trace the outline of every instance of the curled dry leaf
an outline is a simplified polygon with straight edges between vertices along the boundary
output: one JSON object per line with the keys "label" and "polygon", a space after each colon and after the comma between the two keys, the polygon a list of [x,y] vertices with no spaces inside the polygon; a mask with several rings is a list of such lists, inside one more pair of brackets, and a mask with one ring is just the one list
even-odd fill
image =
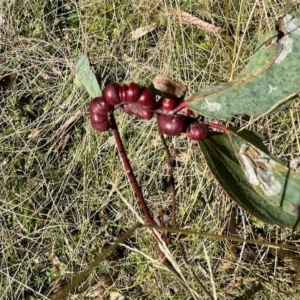
{"label": "curled dry leaf", "polygon": [[140,27],[135,30],[131,32],[132,39],[135,40],[136,40],[150,32],[154,30],[155,28],[156,30],[157,25],[156,23],[152,23],[152,24],[146,26]]}
{"label": "curled dry leaf", "polygon": [[183,24],[191,27],[195,27],[206,32],[213,33],[219,33],[225,30],[222,28],[206,22],[186,12],[173,8],[173,14],[177,20],[178,20]]}
{"label": "curled dry leaf", "polygon": [[187,90],[187,86],[186,86],[168,78],[161,76],[156,76],[153,81],[153,85],[156,90],[161,93],[171,97],[182,98],[184,97]]}

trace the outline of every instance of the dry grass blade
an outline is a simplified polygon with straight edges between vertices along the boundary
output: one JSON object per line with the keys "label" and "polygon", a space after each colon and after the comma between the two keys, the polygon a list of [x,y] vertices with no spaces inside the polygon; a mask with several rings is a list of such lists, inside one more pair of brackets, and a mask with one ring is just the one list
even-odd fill
{"label": "dry grass blade", "polygon": [[183,24],[188,26],[195,27],[206,32],[211,33],[219,33],[223,31],[224,31],[224,29],[204,21],[186,12],[182,11],[179,9],[173,8],[172,12],[176,19]]}

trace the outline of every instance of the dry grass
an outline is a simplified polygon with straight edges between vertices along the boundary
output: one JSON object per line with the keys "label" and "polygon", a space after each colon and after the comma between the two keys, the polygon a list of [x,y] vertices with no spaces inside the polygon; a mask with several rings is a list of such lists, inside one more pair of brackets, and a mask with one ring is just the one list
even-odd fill
{"label": "dry grass", "polygon": [[[188,93],[232,79],[247,63],[260,36],[274,27],[274,21],[283,13],[283,2],[273,0],[243,1],[228,0],[229,12],[225,14],[224,1],[161,1],[160,9],[155,8],[155,1],[130,0],[122,1],[74,1],[3,0],[0,5],[0,75],[18,73],[15,85],[0,98],[0,241],[0,299],[47,299],[74,275],[86,267],[107,243],[113,242],[115,238],[142,218],[141,211],[124,173],[110,133],[98,134],[91,129],[86,111],[89,99],[85,93],[74,86],[74,65],[80,54],[88,52],[94,68],[101,78],[102,89],[108,81],[128,82],[133,81],[148,85],[157,73],[188,84]],[[252,299],[298,299],[299,287],[297,280],[299,269],[299,253],[276,252],[266,247],[243,244],[236,244],[191,236],[182,239],[191,265],[207,289],[219,299],[248,299],[260,282],[261,288]],[[198,146],[183,137],[167,139],[170,147],[176,154],[176,174],[178,195],[177,219],[180,227],[222,234],[235,233],[241,237],[254,238],[280,242],[299,241],[299,235],[290,231],[262,224],[238,208],[224,194],[213,178],[204,162]],[[115,291],[130,299],[190,299],[174,277],[160,265],[151,233],[141,229],[105,263],[101,264],[69,299],[109,299]],[[160,206],[170,212],[171,198],[167,186],[168,174],[163,147],[156,131],[155,121],[145,122],[120,114],[116,116],[134,170],[152,210]],[[270,152],[285,161],[299,154],[299,104],[295,102],[291,107],[279,113],[257,120],[243,116],[232,120],[231,125],[248,127],[265,135]],[[221,27],[229,24],[233,34],[227,39],[225,34],[211,34],[182,26],[169,15],[171,4]],[[176,242],[173,238],[170,249],[190,286],[206,299],[196,282],[184,265]],[[130,32],[140,26],[148,25],[157,22],[156,30],[135,41],[130,40]],[[62,126],[77,113],[78,118],[68,127]],[[100,295],[91,294],[91,287],[97,287]]]}

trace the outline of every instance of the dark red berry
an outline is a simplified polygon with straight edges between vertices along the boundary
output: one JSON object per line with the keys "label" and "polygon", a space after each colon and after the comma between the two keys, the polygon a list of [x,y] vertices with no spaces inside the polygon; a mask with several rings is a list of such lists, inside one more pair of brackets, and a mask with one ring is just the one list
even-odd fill
{"label": "dark red berry", "polygon": [[99,97],[95,98],[90,102],[89,108],[90,118],[91,124],[94,129],[102,132],[108,130],[111,126],[110,122],[109,121],[109,113],[114,110],[113,109],[114,107],[107,102],[104,96]]}
{"label": "dark red berry", "polygon": [[150,111],[149,111],[141,110],[143,111],[135,112],[135,116],[142,119],[149,120],[153,117],[154,113]]}
{"label": "dark red berry", "polygon": [[91,124],[94,129],[101,132],[107,131],[111,126],[111,125],[107,116],[103,116],[98,114],[91,114],[90,117]]}
{"label": "dark red berry", "polygon": [[120,84],[113,82],[109,84],[105,87],[104,94],[105,98],[108,103],[114,106],[115,105],[120,104],[121,102],[119,95]]}
{"label": "dark red berry", "polygon": [[139,98],[142,92],[142,91],[141,87],[137,84],[132,82],[128,85],[127,96],[127,102],[136,102]]}
{"label": "dark red berry", "polygon": [[151,91],[147,88],[144,88],[139,98],[136,103],[137,103],[144,109],[149,111],[150,110],[154,110],[156,107],[156,100],[154,96]]}
{"label": "dark red berry", "polygon": [[209,130],[207,125],[205,124],[196,123],[192,123],[189,128],[188,133],[187,131],[187,136],[191,139],[196,141],[200,141],[204,139],[208,136]]}
{"label": "dark red berry", "polygon": [[158,125],[161,131],[166,134],[172,136],[176,136],[184,132],[185,132],[186,126],[185,118],[179,115],[164,115],[162,114],[158,116]]}
{"label": "dark red berry", "polygon": [[125,84],[121,86],[119,90],[119,96],[122,103],[127,102],[127,96],[128,86]]}
{"label": "dark red berry", "polygon": [[161,105],[163,109],[168,111],[172,110],[176,107],[177,103],[176,103],[175,99],[171,98],[164,98],[163,100],[162,98],[162,103]]}
{"label": "dark red berry", "polygon": [[90,114],[97,114],[106,115],[113,110],[113,106],[109,104],[106,100],[104,96],[100,96],[100,97],[95,98],[90,102],[89,109]]}

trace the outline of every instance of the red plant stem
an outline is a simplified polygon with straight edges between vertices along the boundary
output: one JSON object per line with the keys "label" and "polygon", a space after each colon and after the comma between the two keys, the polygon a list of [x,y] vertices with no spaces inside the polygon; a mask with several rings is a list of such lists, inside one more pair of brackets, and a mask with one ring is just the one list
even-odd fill
{"label": "red plant stem", "polygon": [[128,158],[123,144],[117,127],[115,119],[113,114],[111,114],[110,119],[111,124],[113,133],[117,146],[126,174],[135,192],[147,221],[150,225],[155,224],[155,223],[146,203],[139,185],[136,179],[131,166]]}
{"label": "red plant stem", "polygon": [[[135,192],[147,221],[151,225],[156,225],[151,215],[140,188],[138,184],[132,169],[122,142],[113,113],[110,114],[110,120],[111,126],[120,156],[122,160],[125,171]],[[187,291],[190,292],[190,289],[186,287],[182,277],[166,257],[160,246],[160,242],[159,238],[154,230],[152,228],[152,233],[158,247],[159,258],[163,261],[162,262],[170,272],[172,272]]]}
{"label": "red plant stem", "polygon": [[222,125],[215,123],[206,122],[202,122],[202,124],[204,124],[212,128],[214,128],[222,131],[226,133],[228,132],[228,128]]}
{"label": "red plant stem", "polygon": [[[151,225],[155,225],[154,220],[145,201],[143,194],[133,172],[131,165],[128,158],[122,141],[119,133],[115,119],[113,113],[111,113],[110,118],[111,126],[113,133],[117,146],[126,174],[134,190],[147,221]],[[152,230],[153,235],[157,245],[160,259],[166,264],[165,254],[163,252],[160,247],[160,242],[159,238],[156,233]],[[169,267],[171,271],[176,273],[176,269]]]}

